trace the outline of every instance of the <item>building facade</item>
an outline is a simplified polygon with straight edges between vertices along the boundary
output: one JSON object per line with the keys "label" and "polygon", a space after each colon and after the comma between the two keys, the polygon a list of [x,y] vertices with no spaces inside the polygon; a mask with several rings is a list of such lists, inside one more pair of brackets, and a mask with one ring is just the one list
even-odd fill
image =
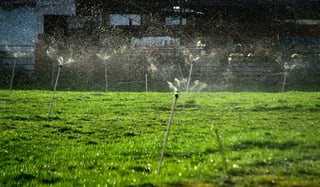
{"label": "building facade", "polygon": [[18,69],[33,70],[35,69],[35,46],[38,40],[38,36],[44,33],[45,21],[49,16],[70,16],[75,15],[75,0],[53,1],[55,0],[2,0],[0,4],[0,67],[5,68],[12,67],[16,63]]}

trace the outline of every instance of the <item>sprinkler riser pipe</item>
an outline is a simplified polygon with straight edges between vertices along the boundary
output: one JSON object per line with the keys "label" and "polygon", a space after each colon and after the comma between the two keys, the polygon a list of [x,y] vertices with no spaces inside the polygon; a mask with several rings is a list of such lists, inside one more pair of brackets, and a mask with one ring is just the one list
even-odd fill
{"label": "sprinkler riser pipe", "polygon": [[286,81],[287,77],[287,72],[285,72],[284,75],[283,83],[281,92],[283,93],[285,88]]}
{"label": "sprinkler riser pipe", "polygon": [[108,92],[108,74],[107,71],[108,73],[107,69],[108,70],[107,66],[107,62],[105,60],[105,92]]}
{"label": "sprinkler riser pipe", "polygon": [[166,133],[165,138],[163,144],[162,153],[161,151],[160,161],[158,169],[157,174],[160,175],[163,161],[165,152],[166,152],[166,147],[168,140],[168,136],[169,138],[170,131],[172,124],[173,117],[174,113],[174,111],[176,107],[177,100],[179,96],[178,92],[176,92],[174,96],[174,99],[171,112],[168,124]]}
{"label": "sprinkler riser pipe", "polygon": [[145,91],[148,92],[148,74],[146,72],[145,77]]}
{"label": "sprinkler riser pipe", "polygon": [[62,64],[59,65],[59,66],[57,75],[54,87],[53,93],[50,104],[48,112],[47,122],[49,122],[50,118],[50,116],[54,100],[54,95],[55,97],[56,90],[58,83],[58,81],[59,79],[62,66]]}
{"label": "sprinkler riser pipe", "polygon": [[[180,75],[182,80],[184,80],[184,77],[182,72],[181,65],[178,63],[178,68],[179,68]],[[183,85],[186,86],[186,85]],[[184,83],[184,84],[186,84]]]}
{"label": "sprinkler riser pipe", "polygon": [[184,96],[183,108],[184,110],[187,96],[189,90],[189,86],[190,84],[192,71],[193,67],[193,63],[191,63],[189,74],[186,88],[186,92]]}
{"label": "sprinkler riser pipe", "polygon": [[54,74],[55,70],[55,67],[53,62],[52,64],[51,77],[51,85],[53,89],[54,87],[54,76],[55,72]]}
{"label": "sprinkler riser pipe", "polygon": [[283,100],[283,98],[285,87],[287,76],[287,72],[285,72],[284,75],[283,83],[281,93],[281,99],[279,100]]}
{"label": "sprinkler riser pipe", "polygon": [[14,59],[13,70],[12,68],[12,73],[10,81],[10,86],[9,90],[12,91],[13,86],[13,82],[15,74],[16,63],[16,59]]}

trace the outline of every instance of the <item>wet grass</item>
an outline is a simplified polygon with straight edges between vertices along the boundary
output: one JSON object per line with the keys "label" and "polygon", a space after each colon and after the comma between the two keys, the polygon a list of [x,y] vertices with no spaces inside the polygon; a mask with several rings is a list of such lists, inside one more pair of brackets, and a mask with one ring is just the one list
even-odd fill
{"label": "wet grass", "polygon": [[[182,109],[183,102],[181,97],[178,101],[161,175],[156,175],[167,123],[170,113],[173,97],[172,93],[86,92],[57,92],[49,124],[46,119],[52,92],[46,91],[14,91],[10,94],[7,90],[0,90],[0,186],[133,186],[318,186],[320,182],[320,139],[319,135],[320,117],[320,95],[316,92],[287,92],[282,99],[280,93],[232,93],[228,92],[210,93],[189,93],[185,108]],[[222,144],[226,160],[226,166],[222,164],[221,151],[216,138],[215,129],[219,130],[220,143]]]}

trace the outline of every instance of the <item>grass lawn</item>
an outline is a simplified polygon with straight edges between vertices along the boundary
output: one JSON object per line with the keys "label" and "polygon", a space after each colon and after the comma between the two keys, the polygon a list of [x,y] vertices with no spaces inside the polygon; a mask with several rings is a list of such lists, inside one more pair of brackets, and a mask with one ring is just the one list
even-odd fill
{"label": "grass lawn", "polygon": [[173,100],[173,93],[111,92],[73,92],[57,91],[49,122],[47,122],[48,112],[52,91],[16,91],[0,90],[0,186],[147,186],[320,186],[320,138],[319,134],[320,120],[320,94],[316,92],[286,92],[282,97],[280,93],[246,92],[189,93],[185,109],[183,109],[183,92],[178,100],[161,173],[157,175],[161,151]]}

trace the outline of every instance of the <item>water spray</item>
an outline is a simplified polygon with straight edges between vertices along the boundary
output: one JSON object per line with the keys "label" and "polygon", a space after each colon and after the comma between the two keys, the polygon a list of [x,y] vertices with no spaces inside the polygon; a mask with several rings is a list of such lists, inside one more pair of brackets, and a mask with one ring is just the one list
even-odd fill
{"label": "water spray", "polygon": [[180,80],[176,78],[174,80],[175,84],[176,82],[177,88],[180,88],[181,84],[180,86]]}
{"label": "water spray", "polygon": [[160,157],[160,161],[158,169],[157,174],[160,175],[162,166],[162,161],[163,163],[164,156],[166,149],[167,144],[170,131],[172,123],[174,112],[174,111],[176,107],[177,100],[179,96],[179,92],[177,88],[173,86],[173,84],[169,82],[168,83],[170,88],[174,89],[174,98],[171,111],[170,117],[168,123],[166,132],[165,137],[162,148],[161,156]]}
{"label": "water spray", "polygon": [[194,84],[191,88],[190,86],[190,90],[199,92],[208,86],[206,85],[208,84],[200,82],[199,80],[196,80],[195,79]]}
{"label": "water spray", "polygon": [[60,56],[58,59],[59,64],[56,80],[54,86],[53,93],[50,104],[48,112],[47,122],[49,122],[50,118],[50,116],[53,104],[56,91],[57,85],[58,85],[58,81],[60,76],[61,69],[63,65],[63,57]]}

